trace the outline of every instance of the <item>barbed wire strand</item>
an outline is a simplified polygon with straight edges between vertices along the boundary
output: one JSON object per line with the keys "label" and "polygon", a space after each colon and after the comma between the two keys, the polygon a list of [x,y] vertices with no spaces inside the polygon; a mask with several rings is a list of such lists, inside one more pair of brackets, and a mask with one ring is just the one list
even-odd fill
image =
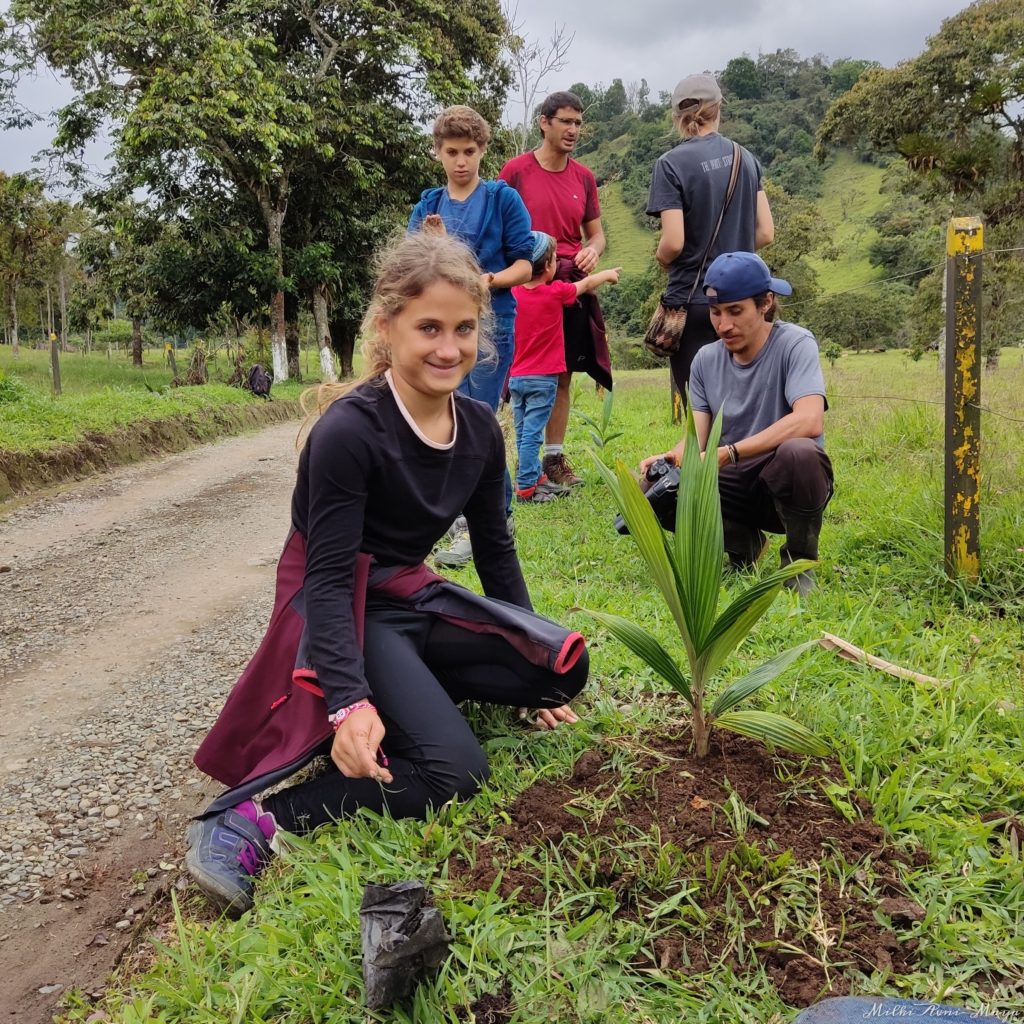
{"label": "barbed wire strand", "polygon": [[[826,397],[847,400],[868,400],[898,402],[917,404],[925,404],[944,407],[946,402],[939,400],[912,398],[904,396],[882,395],[858,395],[833,392]],[[1011,422],[1024,423],[1024,418],[1011,416],[993,409],[990,407],[968,402],[967,406],[988,414]]]}

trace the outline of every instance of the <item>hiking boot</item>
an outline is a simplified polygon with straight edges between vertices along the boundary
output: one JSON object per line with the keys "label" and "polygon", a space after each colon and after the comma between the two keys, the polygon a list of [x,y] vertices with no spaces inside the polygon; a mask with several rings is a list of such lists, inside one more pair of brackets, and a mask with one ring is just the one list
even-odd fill
{"label": "hiking boot", "polygon": [[472,547],[467,524],[464,516],[459,516],[456,520],[449,532],[452,542],[451,547],[445,551],[440,551],[435,554],[435,560],[439,565],[449,568],[460,568],[469,564],[473,559]]}
{"label": "hiking boot", "polygon": [[466,519],[464,515],[458,515],[446,532],[445,536],[450,540],[455,540],[460,533],[464,533],[468,530]]}
{"label": "hiking boot", "polygon": [[767,536],[759,529],[724,518],[723,523],[724,548],[729,560],[729,568],[738,571],[753,568],[763,555],[769,544]]}
{"label": "hiking boot", "polygon": [[[780,566],[784,567],[799,559],[817,560],[819,536],[823,518],[823,510],[813,513],[807,513],[791,509],[775,501],[775,509],[786,531],[786,539],[780,550]],[[808,595],[816,586],[813,571],[807,570],[787,580],[784,585],[788,588],[797,590],[802,597]]]}
{"label": "hiking boot", "polygon": [[547,503],[555,500],[556,495],[542,490],[538,484],[535,487],[523,490],[516,490],[516,501],[519,503]]}
{"label": "hiking boot", "polygon": [[563,453],[555,455],[544,455],[542,462],[542,473],[548,477],[554,483],[571,487],[579,486],[584,484],[584,480],[576,474]]}
{"label": "hiking boot", "polygon": [[556,483],[549,478],[546,474],[542,474],[536,486],[537,491],[554,497],[561,497],[570,493],[571,487],[567,485]]}
{"label": "hiking boot", "polygon": [[236,807],[192,822],[187,833],[188,849],[185,859],[186,868],[197,885],[212,902],[230,916],[237,917],[252,908],[255,879],[273,856],[269,841],[276,829],[271,814],[257,814],[252,800]]}

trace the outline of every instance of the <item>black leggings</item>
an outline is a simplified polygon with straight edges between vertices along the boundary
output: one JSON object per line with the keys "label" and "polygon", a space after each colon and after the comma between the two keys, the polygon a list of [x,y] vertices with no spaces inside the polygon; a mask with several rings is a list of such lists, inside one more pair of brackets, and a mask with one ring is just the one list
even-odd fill
{"label": "black leggings", "polygon": [[348,779],[334,765],[324,774],[266,798],[262,804],[286,831],[301,833],[365,807],[397,817],[425,817],[427,811],[455,796],[466,798],[475,793],[489,773],[485,753],[456,705],[463,699],[518,707],[557,707],[570,701],[583,689],[589,670],[586,650],[568,673],[558,674],[530,663],[500,636],[474,633],[412,609],[372,605],[366,612],[364,646],[365,673],[373,692],[372,699],[387,730],[382,744],[394,782],[385,786],[371,779]]}
{"label": "black leggings", "polygon": [[684,407],[686,402],[686,388],[689,380],[691,365],[700,348],[717,340],[718,336],[711,323],[709,305],[705,303],[691,302],[688,308],[687,317],[679,349],[670,356],[671,371],[678,390],[683,397]]}

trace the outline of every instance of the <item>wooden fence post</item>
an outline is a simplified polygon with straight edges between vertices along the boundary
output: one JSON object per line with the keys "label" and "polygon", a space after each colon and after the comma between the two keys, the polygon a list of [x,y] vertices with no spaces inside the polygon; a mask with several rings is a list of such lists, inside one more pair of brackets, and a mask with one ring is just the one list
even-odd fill
{"label": "wooden fence post", "polygon": [[947,231],[945,372],[945,569],[950,577],[978,578],[980,574],[980,414],[981,322],[983,226],[980,218],[951,218]]}
{"label": "wooden fence post", "polygon": [[682,397],[671,369],[669,371],[670,391],[671,413],[672,423],[677,425],[682,423],[683,419],[683,402]]}

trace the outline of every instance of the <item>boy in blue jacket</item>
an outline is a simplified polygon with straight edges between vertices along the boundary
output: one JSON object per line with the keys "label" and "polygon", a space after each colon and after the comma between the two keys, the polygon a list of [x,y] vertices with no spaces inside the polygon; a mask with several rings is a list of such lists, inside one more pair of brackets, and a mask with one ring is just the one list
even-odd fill
{"label": "boy in blue jacket", "polygon": [[[496,413],[514,353],[514,327],[516,303],[510,288],[530,281],[532,275],[531,256],[533,245],[530,216],[517,191],[500,180],[482,180],[478,171],[490,138],[489,123],[469,106],[457,105],[442,110],[433,126],[433,149],[446,174],[447,185],[424,191],[410,218],[409,231],[431,230],[455,235],[472,249],[484,273],[484,280],[490,290],[493,319],[492,337],[497,353],[496,362],[479,362],[458,388],[467,396],[486,402]],[[453,547],[435,556],[440,564],[451,567],[464,566],[472,559],[472,548],[461,516],[452,529]],[[506,483],[507,511],[511,515],[511,480]]]}

